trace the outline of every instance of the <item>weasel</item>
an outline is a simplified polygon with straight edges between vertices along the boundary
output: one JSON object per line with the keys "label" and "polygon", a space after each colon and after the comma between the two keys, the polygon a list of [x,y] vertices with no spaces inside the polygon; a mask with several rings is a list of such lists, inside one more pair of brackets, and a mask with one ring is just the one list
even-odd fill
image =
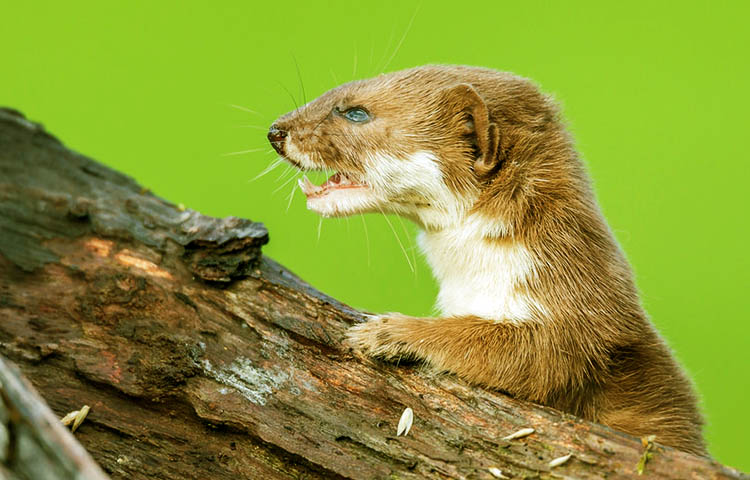
{"label": "weasel", "polygon": [[421,228],[419,243],[440,285],[438,299],[440,318],[417,318],[394,313],[377,316],[350,329],[347,340],[359,352],[387,360],[410,358],[455,374],[473,384],[500,390],[522,399],[550,406],[640,437],[653,434],[660,443],[705,456],[701,419],[692,385],[649,320],[640,303],[630,267],[600,212],[583,166],[554,101],[529,81],[513,74],[467,66],[423,66],[342,85],[276,120],[267,135],[278,154],[302,171],[332,169],[337,172],[319,187],[305,178],[299,182],[310,209],[328,218],[370,212],[396,213],[413,221]]}

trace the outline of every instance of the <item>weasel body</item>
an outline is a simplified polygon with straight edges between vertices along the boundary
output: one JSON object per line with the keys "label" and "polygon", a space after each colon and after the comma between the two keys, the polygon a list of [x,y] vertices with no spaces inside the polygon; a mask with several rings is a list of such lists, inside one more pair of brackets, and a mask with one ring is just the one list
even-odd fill
{"label": "weasel body", "polygon": [[419,242],[441,287],[437,303],[443,315],[438,318],[418,318],[389,313],[352,328],[348,340],[361,352],[388,360],[410,357],[479,384],[593,420],[637,436],[656,434],[657,441],[692,453],[705,454],[701,418],[691,384],[648,319],[641,306],[629,266],[601,214],[572,141],[566,131],[554,102],[527,80],[511,74],[481,68],[454,66],[424,66],[345,84],[275,121],[267,136],[278,153],[301,170],[333,169],[338,172],[320,187],[301,180],[308,207],[324,216],[343,216],[367,212],[391,212],[411,219],[421,227]]}

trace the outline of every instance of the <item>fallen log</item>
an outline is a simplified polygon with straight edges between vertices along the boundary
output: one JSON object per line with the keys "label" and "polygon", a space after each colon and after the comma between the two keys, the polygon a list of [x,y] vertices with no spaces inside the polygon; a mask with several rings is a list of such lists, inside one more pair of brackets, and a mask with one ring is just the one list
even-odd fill
{"label": "fallen log", "polygon": [[53,414],[16,367],[0,358],[0,447],[0,478],[11,480],[53,479],[68,480],[106,480],[106,476],[76,440]]}
{"label": "fallen log", "polygon": [[[451,376],[428,374],[415,365],[394,366],[354,356],[341,342],[346,328],[364,318],[359,312],[319,292],[260,252],[269,237],[264,225],[237,218],[213,219],[160,199],[125,176],[68,149],[38,125],[11,110],[0,110],[0,353],[16,363],[59,416],[88,404],[92,409],[75,436],[112,478],[182,479],[187,478],[317,479],[430,478],[629,478],[646,459],[644,478],[749,478],[739,472],[706,459],[641,440],[562,413],[468,385]],[[407,406],[414,412],[413,426],[407,435],[397,436],[397,424]],[[526,427],[535,432],[517,439],[504,438]]]}

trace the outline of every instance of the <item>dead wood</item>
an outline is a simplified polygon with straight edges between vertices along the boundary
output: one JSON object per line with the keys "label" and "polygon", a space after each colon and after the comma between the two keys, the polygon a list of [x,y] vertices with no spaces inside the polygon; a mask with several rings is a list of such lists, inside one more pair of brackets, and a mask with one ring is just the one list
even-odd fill
{"label": "dead wood", "polygon": [[[347,326],[362,320],[362,314],[315,290],[260,252],[269,237],[263,225],[238,218],[214,219],[161,200],[125,176],[65,148],[38,125],[9,110],[0,110],[0,353],[15,361],[59,416],[88,404],[92,410],[75,436],[112,478],[185,479],[372,478],[494,478],[490,466],[510,478],[626,478],[634,475],[644,449],[640,440],[556,411],[469,386],[449,376],[429,376],[415,366],[393,366],[355,357],[340,343]],[[748,478],[725,466],[655,444],[643,478]],[[414,424],[409,435],[396,437],[396,426],[406,406],[414,410]],[[525,438],[507,441],[501,438],[526,426],[536,430]],[[573,458],[551,469],[549,461],[572,452]]]}
{"label": "dead wood", "polygon": [[0,358],[0,478],[18,480],[52,479],[79,480],[106,480],[106,476],[76,440],[64,427],[26,380],[21,375],[17,368]]}

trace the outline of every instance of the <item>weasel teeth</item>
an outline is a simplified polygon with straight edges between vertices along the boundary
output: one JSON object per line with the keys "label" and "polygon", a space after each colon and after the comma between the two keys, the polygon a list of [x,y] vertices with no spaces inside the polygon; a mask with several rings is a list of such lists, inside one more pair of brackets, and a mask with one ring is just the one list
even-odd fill
{"label": "weasel teeth", "polygon": [[298,184],[303,193],[308,197],[320,195],[325,193],[330,190],[334,190],[341,187],[358,186],[363,186],[356,183],[344,174],[338,173],[334,173],[329,179],[319,186],[314,184],[305,176],[298,180]]}
{"label": "weasel teeth", "polygon": [[315,194],[322,190],[322,188],[315,185],[308,179],[306,175],[298,180],[298,184],[305,195],[308,196]]}

